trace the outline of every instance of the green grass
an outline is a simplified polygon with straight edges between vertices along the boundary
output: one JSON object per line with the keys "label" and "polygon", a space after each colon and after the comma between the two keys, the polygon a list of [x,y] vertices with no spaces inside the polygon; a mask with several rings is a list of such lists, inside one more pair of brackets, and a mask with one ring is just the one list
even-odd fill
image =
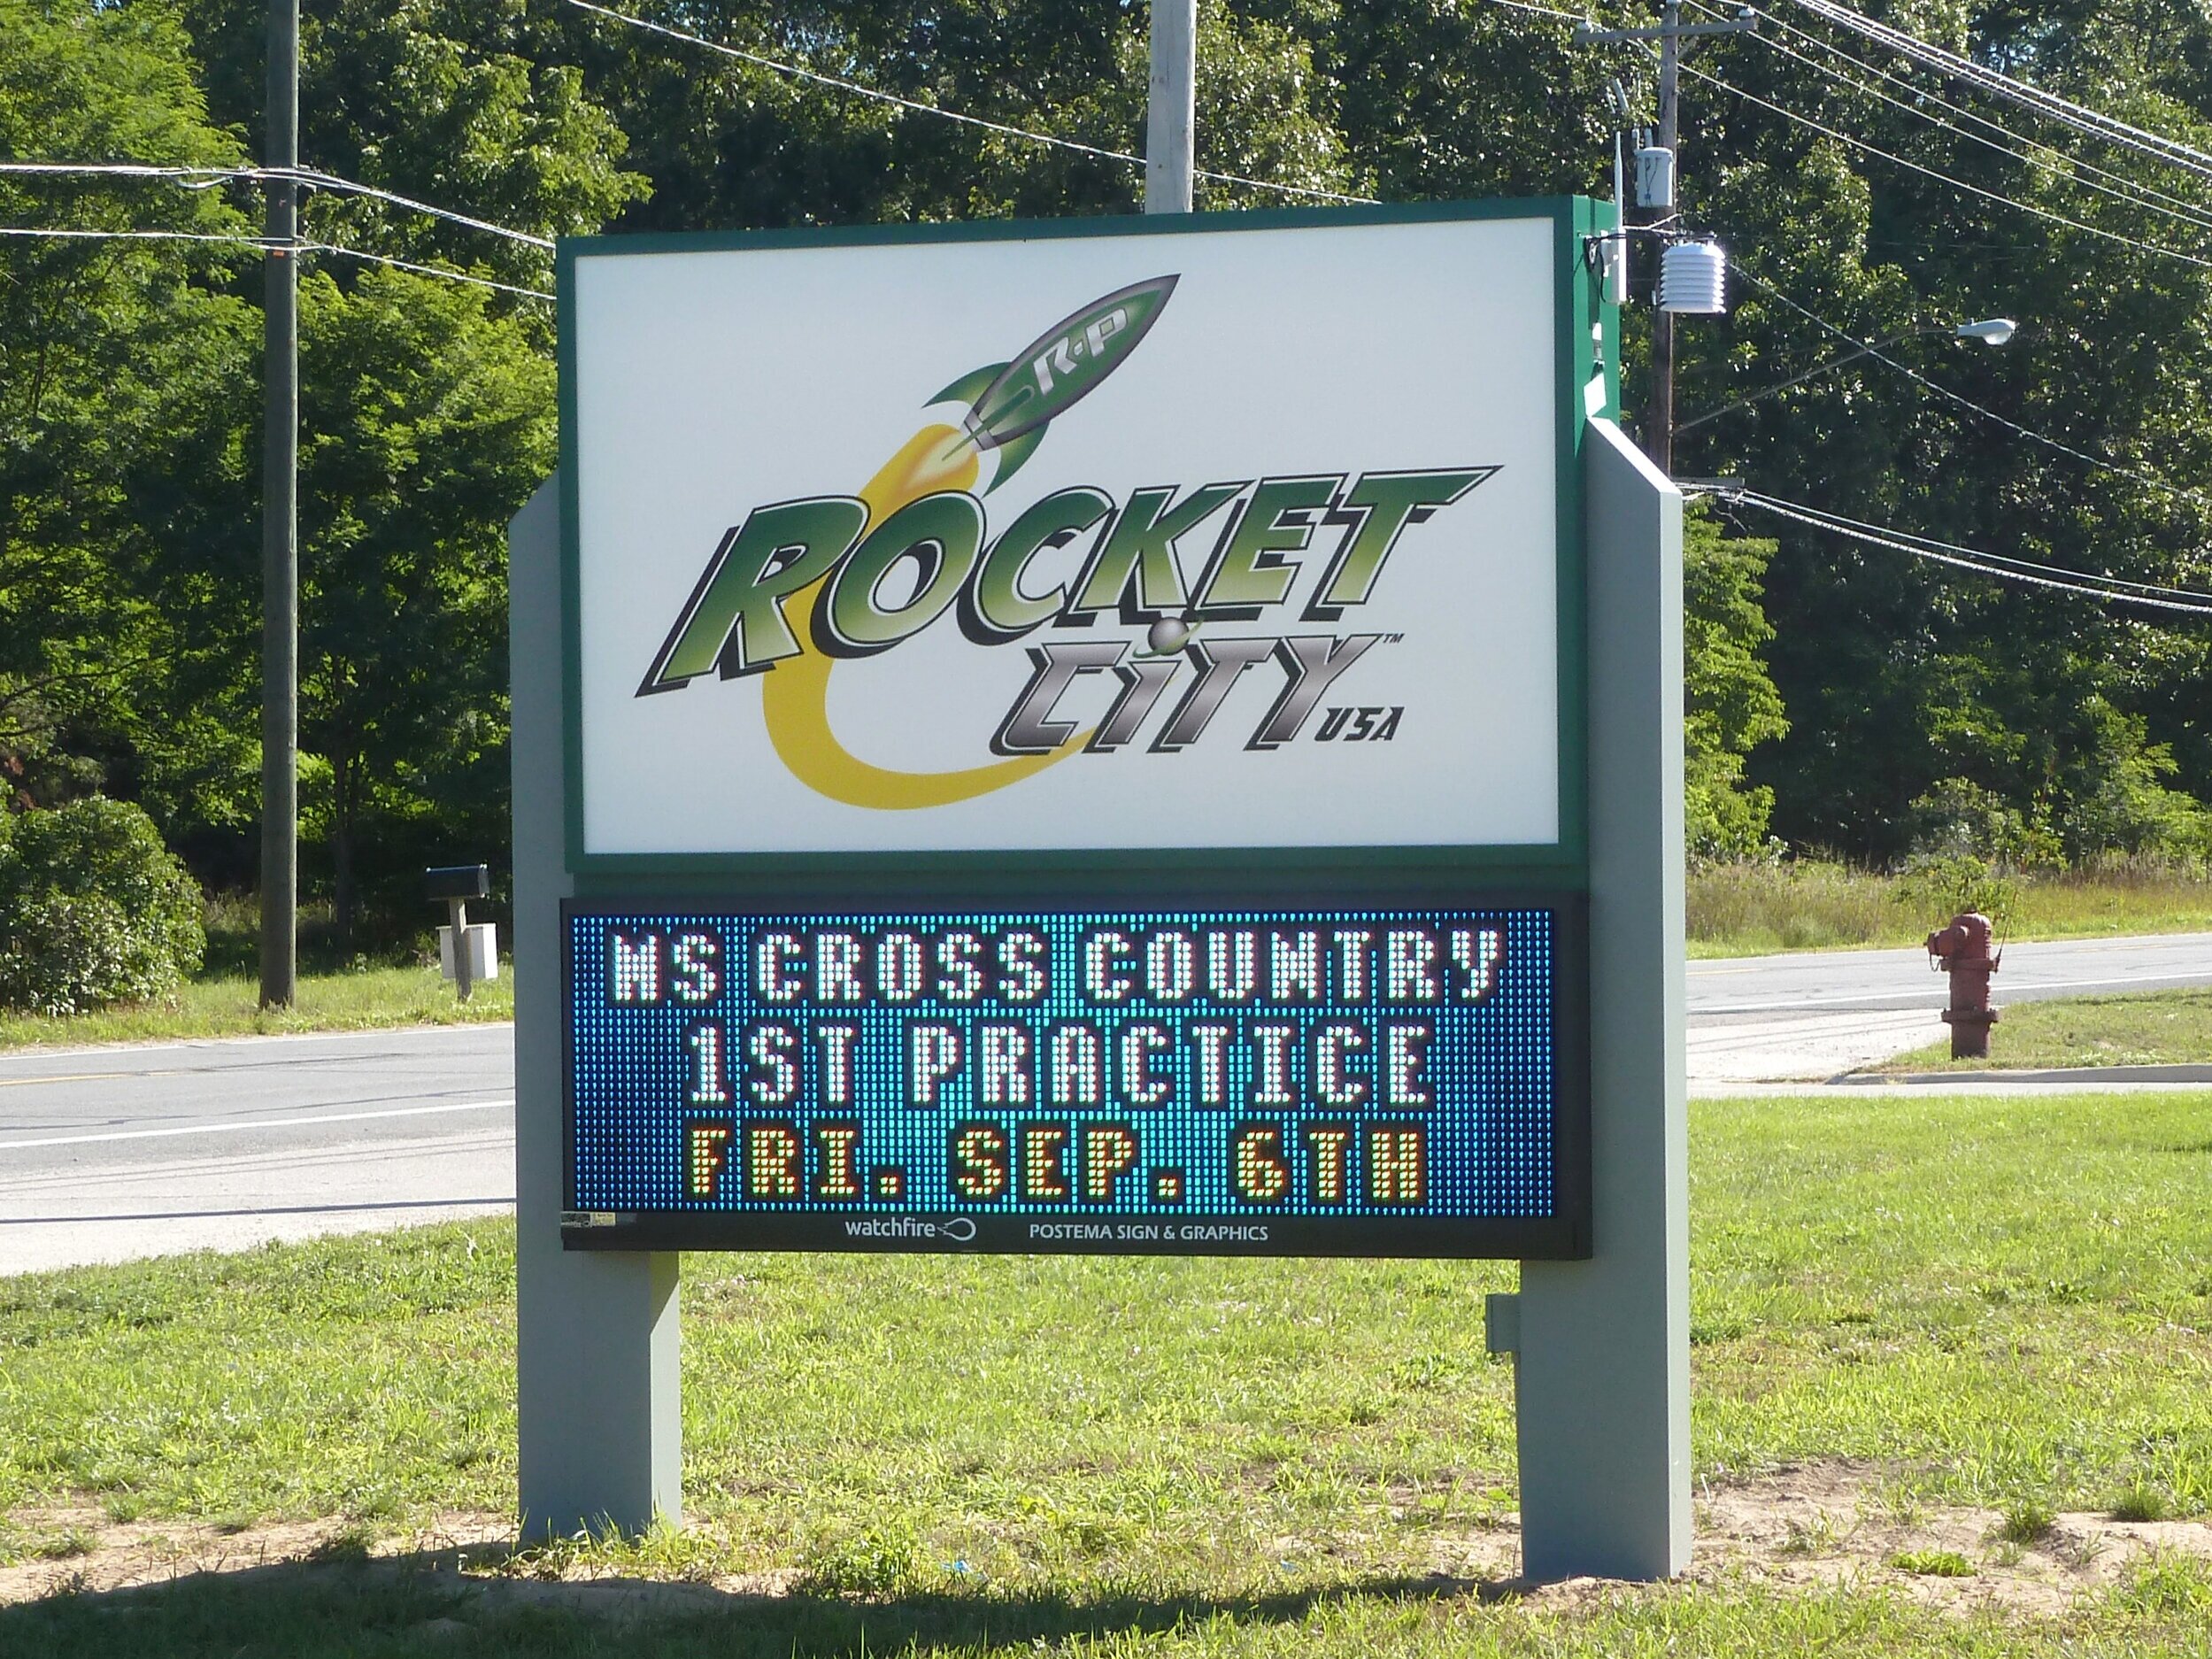
{"label": "green grass", "polygon": [[1885,1074],[2071,1067],[2212,1063],[2212,991],[2192,989],[2004,1004],[2000,972],[1997,987],[2000,1018],[1991,1032],[1991,1056],[1985,1060],[1950,1060],[1948,1038],[1868,1069]]}
{"label": "green grass", "polygon": [[[1779,864],[1718,865],[1692,868],[1687,878],[1687,928],[1692,957],[1719,957],[1798,950],[1915,945],[1948,920],[1951,907],[1936,882],[1867,873],[1827,861],[1802,860]],[[2009,938],[2051,938],[2212,930],[2212,879],[2162,869],[2138,871],[2119,868],[2059,876],[2008,877],[2015,899],[2003,930]]]}
{"label": "green grass", "polygon": [[258,1007],[258,978],[246,976],[211,978],[186,984],[167,1002],[127,1006],[55,1019],[0,1012],[0,1050],[35,1046],[73,1046],[93,1044],[508,1020],[513,1017],[512,980],[504,967],[502,978],[476,988],[469,1002],[462,1004],[433,967],[379,967],[337,973],[300,975],[297,1000],[289,1009],[266,1012]]}
{"label": "green grass", "polygon": [[2143,1569],[2060,1618],[2008,1621],[1991,1611],[1945,1614],[1894,1593],[1849,1586],[1792,1594],[1744,1586],[1602,1593],[1584,1608],[1489,1600],[1456,1586],[1364,1585],[1237,1596],[1153,1593],[1134,1586],[1091,1597],[936,1592],[874,1602],[802,1594],[770,1601],[731,1597],[728,1607],[616,1624],[562,1609],[494,1610],[477,1603],[446,1574],[331,1573],[279,1569],[185,1581],[129,1597],[69,1596],[0,1612],[0,1655],[32,1659],[111,1659],[123,1654],[178,1659],[273,1659],[303,1655],[405,1659],[432,1654],[466,1659],[990,1659],[1048,1653],[1091,1659],[1761,1659],[1796,1652],[1847,1659],[2202,1659],[2212,1584],[2200,1564],[2172,1560]]}
{"label": "green grass", "polygon": [[477,987],[466,1005],[436,971],[433,933],[390,945],[382,959],[347,953],[339,942],[326,903],[301,907],[297,996],[291,1008],[266,1013],[258,1007],[258,911],[251,895],[212,894],[204,904],[208,947],[203,973],[166,1000],[56,1018],[37,1017],[0,1009],[0,1051],[35,1046],[70,1047],[96,1044],[505,1021],[513,1018],[512,963],[503,962],[502,978]]}
{"label": "green grass", "polygon": [[[797,1571],[799,1593],[719,1626],[674,1620],[650,1652],[765,1654],[927,1651],[987,1654],[1029,1645],[1102,1654],[1607,1653],[2199,1654],[2212,1591],[2200,1563],[2054,1624],[1976,1624],[1861,1593],[1782,1596],[1729,1583],[1562,1611],[1432,1595],[1435,1570],[1467,1577],[1488,1528],[1514,1505],[1510,1370],[1482,1352],[1480,1294],[1511,1284],[1510,1266],[1438,1262],[690,1255],[684,1294],[688,1532],[610,1553],[610,1564],[653,1572]],[[1835,1457],[1874,1465],[1894,1514],[1923,1503],[1974,1502],[2022,1516],[2151,1501],[2179,1516],[2212,1507],[2212,1093],[2128,1097],[1706,1101],[1692,1106],[1694,1441],[1702,1478]],[[0,1280],[0,1514],[85,1499],[130,1517],[343,1516],[389,1530],[450,1509],[504,1511],[514,1501],[511,1230],[484,1223]],[[408,1653],[410,1625],[437,1616],[451,1574],[359,1593],[277,1574],[266,1587],[209,1586],[172,1593],[119,1649],[111,1596],[0,1615],[0,1653]],[[492,1615],[440,1652],[599,1653],[589,1624],[563,1614]],[[290,1647],[260,1632],[262,1605],[298,1626]],[[12,1554],[42,1547],[21,1524]]]}

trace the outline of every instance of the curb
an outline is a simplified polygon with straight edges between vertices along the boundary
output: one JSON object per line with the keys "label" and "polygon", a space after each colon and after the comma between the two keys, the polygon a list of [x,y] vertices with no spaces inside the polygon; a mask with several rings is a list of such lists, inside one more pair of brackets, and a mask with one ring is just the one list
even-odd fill
{"label": "curb", "polygon": [[1998,1069],[1913,1074],[1846,1073],[1827,1080],[1838,1085],[2015,1084],[2027,1083],[2049,1084],[2113,1082],[2212,1084],[2212,1064],[2191,1063],[2072,1068],[2044,1069]]}

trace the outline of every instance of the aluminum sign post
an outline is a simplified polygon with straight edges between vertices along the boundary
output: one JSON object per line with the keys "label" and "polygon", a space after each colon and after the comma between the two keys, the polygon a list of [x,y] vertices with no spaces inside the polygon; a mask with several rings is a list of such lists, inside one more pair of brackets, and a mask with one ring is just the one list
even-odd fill
{"label": "aluminum sign post", "polygon": [[1688,1566],[1691,1536],[1682,760],[1681,494],[1608,421],[1592,420],[1584,443],[1591,637],[1591,995],[1601,1034],[1592,1052],[1592,1254],[1585,1262],[1524,1262],[1519,1310],[1517,1399],[1524,1573],[1539,1581],[1584,1574],[1645,1580],[1671,1577]]}
{"label": "aluminum sign post", "polygon": [[681,1518],[677,1256],[672,1253],[583,1254],[563,1250],[560,1239],[563,1177],[559,907],[574,890],[564,860],[561,804],[566,786],[559,652],[522,644],[558,640],[560,629],[560,544],[558,482],[543,485],[512,523],[509,540],[512,705],[515,957],[515,1087],[520,1507],[525,1537],[543,1539],[613,1526],[628,1533]]}

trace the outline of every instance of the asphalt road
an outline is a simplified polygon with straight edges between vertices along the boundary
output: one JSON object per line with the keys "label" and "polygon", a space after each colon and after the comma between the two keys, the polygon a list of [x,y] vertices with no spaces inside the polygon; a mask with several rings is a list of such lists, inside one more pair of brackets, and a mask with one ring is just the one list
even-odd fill
{"label": "asphalt road", "polygon": [[[1689,1073],[1692,1090],[1710,1094],[1744,1084],[1818,1082],[1948,1038],[1938,1014],[1947,1000],[1947,979],[1931,970],[1924,950],[1882,950],[1810,953],[1693,961],[1689,965],[1687,987]],[[1992,992],[1998,1004],[2212,984],[2212,934],[2194,934],[2015,944],[2004,946]],[[2001,1054],[2002,1022],[1995,1041]]]}
{"label": "asphalt road", "polygon": [[292,1038],[261,1038],[0,1056],[0,1276],[49,1267],[379,1228],[509,1209],[513,1197],[513,1029],[497,1025]]}
{"label": "asphalt road", "polygon": [[[513,1200],[513,1033],[504,1024],[297,1038],[237,1039],[0,1056],[0,1276],[58,1266],[355,1231],[507,1210]],[[1945,984],[1918,951],[1874,951],[1692,962],[1688,974],[1690,1073],[1699,1087],[1821,1078],[1940,1038]],[[1998,1002],[2212,983],[2212,934],[2009,945],[1996,982]]]}
{"label": "asphalt road", "polygon": [[[1946,980],[1931,970],[1925,951],[1914,949],[1807,953],[1691,962],[1686,1001],[1692,1023],[1724,1016],[1940,1008],[1946,999]],[[1992,993],[1999,1003],[2212,984],[2212,932],[2135,938],[2015,943],[2004,945]]]}

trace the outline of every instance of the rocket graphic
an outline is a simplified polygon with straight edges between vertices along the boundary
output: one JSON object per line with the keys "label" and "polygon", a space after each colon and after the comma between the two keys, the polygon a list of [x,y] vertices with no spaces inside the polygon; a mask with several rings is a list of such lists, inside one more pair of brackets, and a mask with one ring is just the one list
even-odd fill
{"label": "rocket graphic", "polygon": [[[929,402],[967,404],[959,425],[929,421],[857,491],[872,529],[931,492],[971,490],[978,482],[982,451],[998,451],[990,490],[1007,481],[1034,451],[1050,422],[1099,384],[1132,351],[1156,320],[1179,278],[1169,274],[1130,285],[1092,301],[1045,332],[1011,361],[988,365],[956,380]],[[830,725],[828,688],[837,659],[818,649],[804,649],[761,677],[761,714],[771,744],[793,778],[827,799],[874,810],[905,810],[946,806],[1005,788],[1082,750],[1092,733],[1085,729],[1052,750],[944,772],[905,772],[865,760],[844,748]],[[827,574],[790,598],[790,621],[798,640],[811,639],[815,611],[829,577]]]}
{"label": "rocket graphic", "polygon": [[959,378],[931,399],[931,403],[964,402],[970,405],[963,419],[967,438],[978,451],[997,449],[999,457],[990,490],[994,490],[1012,477],[1041,441],[1048,424],[1098,386],[1129,354],[1156,320],[1179,280],[1169,274],[1129,285],[1095,300],[1055,324],[1010,361],[985,366]]}

